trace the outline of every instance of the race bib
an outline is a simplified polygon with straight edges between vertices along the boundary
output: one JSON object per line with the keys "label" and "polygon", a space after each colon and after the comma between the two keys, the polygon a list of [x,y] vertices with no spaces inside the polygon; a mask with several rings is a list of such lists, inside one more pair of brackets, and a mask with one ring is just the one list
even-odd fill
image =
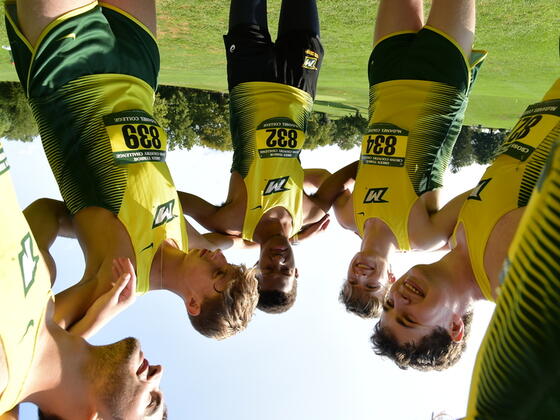
{"label": "race bib", "polygon": [[146,162],[165,162],[167,145],[167,136],[164,130],[151,115],[141,110],[129,110],[107,115],[103,117],[104,123],[111,143],[113,154],[116,164],[126,164]]}
{"label": "race bib", "polygon": [[531,105],[527,108],[514,128],[510,133],[504,142],[501,149],[503,153],[521,161],[525,161],[539,145],[560,122],[560,100],[553,100]]}
{"label": "race bib", "polygon": [[273,118],[263,122],[256,128],[256,143],[259,155],[261,159],[266,158],[297,158],[305,141],[305,134],[295,122],[288,118]]}
{"label": "race bib", "polygon": [[362,141],[361,160],[361,164],[400,167],[404,166],[408,140],[408,131],[402,129],[390,124],[374,124],[363,137]]}

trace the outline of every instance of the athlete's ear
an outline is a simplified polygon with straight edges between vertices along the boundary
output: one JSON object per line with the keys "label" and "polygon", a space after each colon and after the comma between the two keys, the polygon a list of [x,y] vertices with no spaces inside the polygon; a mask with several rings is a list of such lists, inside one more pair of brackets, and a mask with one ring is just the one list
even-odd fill
{"label": "athlete's ear", "polygon": [[189,315],[193,316],[197,316],[200,314],[201,308],[201,307],[197,300],[193,297],[189,297],[186,302],[186,307],[189,314]]}
{"label": "athlete's ear", "polygon": [[295,268],[294,275],[294,276],[296,280],[299,276],[299,272],[297,268]]}
{"label": "athlete's ear", "polygon": [[393,284],[396,280],[396,276],[394,275],[392,271],[388,271],[388,280],[389,284]]}
{"label": "athlete's ear", "polygon": [[461,316],[455,313],[452,315],[452,319],[449,332],[452,340],[455,342],[459,342],[462,341],[464,334],[464,324],[463,320]]}

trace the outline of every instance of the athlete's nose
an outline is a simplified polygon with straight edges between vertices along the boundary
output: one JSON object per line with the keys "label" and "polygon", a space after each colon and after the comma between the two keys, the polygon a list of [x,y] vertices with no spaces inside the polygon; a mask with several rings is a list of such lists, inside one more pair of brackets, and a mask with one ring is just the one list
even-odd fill
{"label": "athlete's nose", "polygon": [[276,263],[282,263],[286,260],[285,259],[284,255],[280,254],[276,254],[272,256],[272,260]]}
{"label": "athlete's nose", "polygon": [[401,304],[402,305],[406,305],[410,304],[410,299],[404,295],[399,289],[395,290],[395,293],[393,293],[395,305]]}

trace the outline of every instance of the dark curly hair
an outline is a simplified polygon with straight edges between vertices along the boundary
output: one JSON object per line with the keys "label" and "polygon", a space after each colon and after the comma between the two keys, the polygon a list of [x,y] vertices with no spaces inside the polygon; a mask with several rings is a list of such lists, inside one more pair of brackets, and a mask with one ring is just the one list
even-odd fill
{"label": "dark curly hair", "polygon": [[382,302],[377,296],[368,296],[367,299],[363,299],[358,295],[353,293],[353,288],[348,286],[344,283],[339,295],[339,302],[345,305],[347,311],[365,319],[376,318],[380,316],[382,309]]}
{"label": "dark curly hair", "polygon": [[61,417],[54,415],[47,414],[42,411],[38,408],[38,420],[63,420]]}
{"label": "dark curly hair", "polygon": [[291,308],[295,302],[297,294],[297,279],[294,279],[292,290],[287,293],[276,290],[259,290],[259,299],[257,304],[257,308],[264,312],[272,314],[276,314],[285,312]]}
{"label": "dark curly hair", "polygon": [[374,352],[378,355],[388,357],[393,360],[399,368],[404,369],[411,368],[422,371],[436,370],[440,371],[448,368],[455,364],[460,358],[466,347],[466,342],[468,338],[470,331],[472,319],[472,309],[462,317],[464,325],[464,334],[462,340],[458,342],[454,342],[448,332],[441,327],[437,327],[432,333],[422,338],[419,343],[407,343],[400,345],[392,334],[378,323],[376,324],[371,340]]}

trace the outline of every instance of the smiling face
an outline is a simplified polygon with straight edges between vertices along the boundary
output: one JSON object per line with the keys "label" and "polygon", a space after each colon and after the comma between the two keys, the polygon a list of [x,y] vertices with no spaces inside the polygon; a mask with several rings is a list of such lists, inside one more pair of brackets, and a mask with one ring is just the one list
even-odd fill
{"label": "smiling face", "polygon": [[145,359],[137,339],[127,338],[111,345],[95,347],[93,368],[89,372],[95,385],[97,392],[96,398],[99,402],[99,412],[102,418],[116,418],[120,417],[133,420],[138,419],[162,419],[166,410],[162,393],[159,386],[163,371],[161,365],[153,366]]}
{"label": "smiling face", "polygon": [[389,265],[386,259],[374,254],[360,251],[353,257],[348,268],[347,279],[343,286],[347,293],[357,297],[361,300],[367,300],[373,297],[378,299],[382,299],[385,293],[385,288],[394,278],[390,270]]}
{"label": "smiling face", "polygon": [[399,344],[410,343],[418,343],[424,337],[430,334],[438,327],[445,329],[454,341],[459,341],[462,337],[463,325],[462,314],[457,311],[457,296],[450,284],[443,282],[436,265],[420,265],[412,268],[393,284],[386,297],[380,324],[383,328],[390,332]]}

